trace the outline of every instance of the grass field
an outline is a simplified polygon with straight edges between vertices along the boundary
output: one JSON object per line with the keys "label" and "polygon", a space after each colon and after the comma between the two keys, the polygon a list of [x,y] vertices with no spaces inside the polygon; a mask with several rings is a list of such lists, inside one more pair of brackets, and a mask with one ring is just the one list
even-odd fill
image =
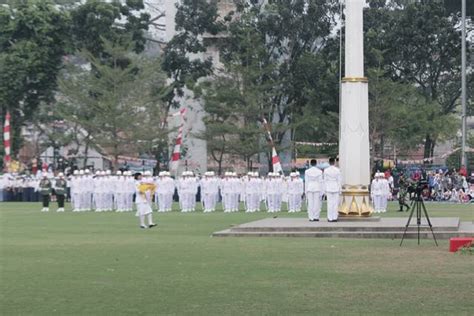
{"label": "grass field", "polygon": [[[398,240],[315,239],[311,238],[211,238],[210,233],[233,225],[268,217],[266,213],[246,214],[242,212],[230,214],[218,213],[154,213],[158,228],[139,230],[137,218],[131,213],[40,213],[40,204],[16,203],[0,203],[0,315],[304,315],[349,314],[471,315],[474,308],[474,256],[448,253],[448,241],[442,241],[437,248],[431,240],[423,240],[419,247],[414,240],[406,240],[401,248]],[[474,205],[427,204],[431,216],[455,216],[467,220],[474,220]],[[385,216],[407,216],[407,213],[395,213],[396,205],[390,203],[390,210]],[[304,217],[304,214],[279,213],[279,217],[288,216]]]}

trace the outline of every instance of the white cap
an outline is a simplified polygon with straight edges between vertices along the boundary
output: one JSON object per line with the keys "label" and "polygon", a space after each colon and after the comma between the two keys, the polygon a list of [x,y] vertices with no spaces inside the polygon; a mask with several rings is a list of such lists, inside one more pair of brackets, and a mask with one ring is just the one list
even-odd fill
{"label": "white cap", "polygon": [[80,170],[79,173],[79,175],[84,175],[84,170]]}
{"label": "white cap", "polygon": [[122,173],[119,169],[116,173],[116,175],[122,175]]}
{"label": "white cap", "polygon": [[90,174],[90,170],[88,169],[83,170],[85,171],[85,174]]}
{"label": "white cap", "polygon": [[101,173],[98,169],[95,173],[96,176],[99,176]]}
{"label": "white cap", "polygon": [[105,176],[106,175],[106,171],[102,171],[101,170],[100,175]]}
{"label": "white cap", "polygon": [[79,173],[79,170],[74,170],[73,174],[76,175],[80,174]]}
{"label": "white cap", "polygon": [[151,171],[148,170],[144,172],[144,175],[147,176],[151,176],[152,175]]}
{"label": "white cap", "polygon": [[58,175],[58,177],[64,177],[64,175],[61,171]]}
{"label": "white cap", "polygon": [[107,170],[106,173],[108,175],[112,174],[111,173],[111,170]]}

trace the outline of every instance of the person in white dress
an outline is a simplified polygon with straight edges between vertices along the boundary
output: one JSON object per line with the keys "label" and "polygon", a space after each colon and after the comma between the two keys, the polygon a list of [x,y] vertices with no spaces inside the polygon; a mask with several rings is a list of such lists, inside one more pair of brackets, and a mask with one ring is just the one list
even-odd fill
{"label": "person in white dress", "polygon": [[[152,213],[152,198],[156,187],[151,177],[143,177],[141,173],[135,175],[136,183],[136,190],[135,192],[136,196],[135,201],[137,210],[135,215],[139,217],[140,227],[143,229],[155,227],[157,225],[153,222]],[[148,225],[145,224],[145,217],[148,221]]]}

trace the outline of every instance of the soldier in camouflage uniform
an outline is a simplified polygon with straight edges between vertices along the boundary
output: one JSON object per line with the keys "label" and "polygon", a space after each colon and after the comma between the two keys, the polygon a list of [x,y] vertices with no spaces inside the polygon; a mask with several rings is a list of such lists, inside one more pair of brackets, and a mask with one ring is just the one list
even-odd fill
{"label": "soldier in camouflage uniform", "polygon": [[64,212],[64,205],[65,197],[67,190],[67,183],[65,179],[64,178],[64,174],[59,172],[58,177],[58,178],[55,183],[54,188],[55,193],[58,205],[57,213],[58,212]]}
{"label": "soldier in camouflage uniform", "polygon": [[48,212],[49,210],[50,195],[52,191],[52,184],[50,180],[48,178],[46,173],[44,173],[43,177],[39,184],[39,191],[42,197],[42,203],[43,205],[42,212]]}
{"label": "soldier in camouflage uniform", "polygon": [[398,200],[400,208],[399,211],[403,213],[403,207],[406,206],[407,210],[405,211],[409,211],[409,206],[407,202],[408,192],[408,188],[410,184],[408,179],[405,177],[403,173],[401,173],[398,181],[399,185]]}

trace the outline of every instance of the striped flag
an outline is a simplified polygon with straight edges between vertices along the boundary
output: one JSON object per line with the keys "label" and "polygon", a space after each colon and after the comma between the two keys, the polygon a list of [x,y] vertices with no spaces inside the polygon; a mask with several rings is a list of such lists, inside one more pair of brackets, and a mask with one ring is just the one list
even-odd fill
{"label": "striped flag", "polygon": [[178,134],[176,139],[175,144],[171,158],[169,169],[172,170],[177,171],[179,164],[181,156],[181,149],[183,134],[186,109],[187,108],[184,108],[179,111],[171,115],[173,117],[178,117],[178,115],[181,119],[180,128],[179,126]]}
{"label": "striped flag", "polygon": [[6,115],[4,127],[3,131],[4,141],[5,154],[4,159],[4,164],[7,170],[9,165],[11,161],[11,152],[10,131],[10,119],[11,117],[9,112],[7,112]]}
{"label": "striped flag", "polygon": [[282,173],[283,171],[280,161],[280,160],[277,154],[275,147],[272,147],[272,160],[273,172]]}
{"label": "striped flag", "polygon": [[267,134],[267,138],[269,142],[272,146],[272,162],[273,172],[282,173],[283,171],[278,154],[274,145],[273,139],[271,135],[270,127],[266,119],[262,117],[262,121],[266,130]]}

